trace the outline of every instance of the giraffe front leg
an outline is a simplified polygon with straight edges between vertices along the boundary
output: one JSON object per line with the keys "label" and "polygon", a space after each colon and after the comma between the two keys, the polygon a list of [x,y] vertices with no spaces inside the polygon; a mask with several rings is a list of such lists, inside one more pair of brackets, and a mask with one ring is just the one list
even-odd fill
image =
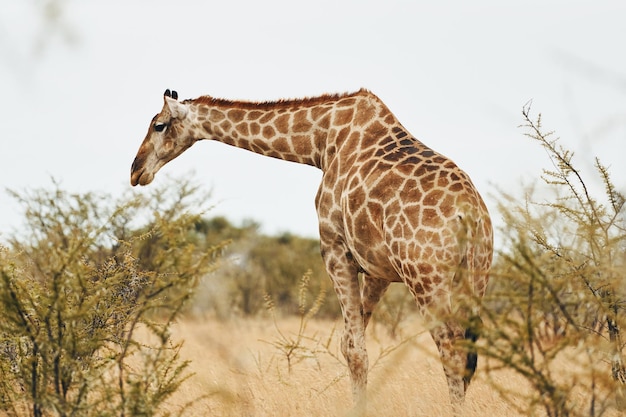
{"label": "giraffe front leg", "polygon": [[362,307],[357,273],[355,272],[354,276],[346,279],[340,279],[335,285],[340,302],[341,307],[344,320],[344,332],[341,341],[341,350],[349,369],[352,387],[353,401],[358,414],[364,412],[367,400],[366,389],[369,364],[365,341],[365,321]]}
{"label": "giraffe front leg", "polygon": [[366,329],[376,306],[388,288],[391,282],[387,280],[374,278],[366,274],[363,276],[362,289],[361,294],[364,318],[364,326]]}
{"label": "giraffe front leg", "polygon": [[341,343],[341,349],[348,366],[351,380],[353,400],[357,415],[365,411],[367,399],[366,389],[367,383],[367,376],[369,364],[365,343],[364,326],[362,324],[351,323],[346,320],[345,327]]}
{"label": "giraffe front leg", "polygon": [[369,365],[365,342],[365,322],[361,298],[360,287],[358,279],[358,268],[349,252],[342,248],[338,248],[337,245],[326,247],[322,244],[322,254],[340,304],[345,327],[341,341],[341,351],[348,365],[352,388],[353,398],[357,414],[362,414],[366,407],[366,390],[368,369]]}

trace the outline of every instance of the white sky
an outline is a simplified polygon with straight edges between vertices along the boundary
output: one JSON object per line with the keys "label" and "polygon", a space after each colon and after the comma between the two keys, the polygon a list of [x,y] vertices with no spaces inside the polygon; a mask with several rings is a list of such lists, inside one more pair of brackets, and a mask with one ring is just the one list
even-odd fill
{"label": "white sky", "polygon": [[[626,2],[620,1],[410,1],[232,1],[62,1],[63,9],[58,25],[46,26],[38,1],[0,0],[0,120],[0,235],[18,227],[21,218],[16,207],[3,190],[51,186],[52,176],[70,191],[102,191],[117,195],[129,189],[130,165],[153,117],[161,108],[164,88],[177,89],[182,100],[206,94],[231,99],[270,100],[368,88],[381,97],[414,136],[456,161],[472,178],[495,215],[495,187],[521,192],[521,178],[534,179],[549,162],[541,147],[523,136],[521,109],[532,98],[533,113],[542,112],[545,129],[556,131],[564,146],[577,151],[579,165],[589,175],[594,155],[610,166],[615,184],[626,190],[626,23]],[[260,222],[267,233],[287,231],[317,237],[314,197],[322,173],[314,168],[263,157],[214,142],[200,142],[160,171],[155,180],[193,173],[211,189],[217,206],[212,213],[225,215],[236,223],[248,217]]]}

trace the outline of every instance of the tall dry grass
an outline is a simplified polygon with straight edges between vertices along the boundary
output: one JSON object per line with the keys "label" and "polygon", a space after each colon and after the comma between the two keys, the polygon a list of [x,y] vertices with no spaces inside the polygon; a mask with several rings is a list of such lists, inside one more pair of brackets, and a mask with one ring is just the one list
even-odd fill
{"label": "tall dry grass", "polygon": [[[167,407],[173,412],[188,402],[200,397],[189,410],[189,415],[216,416],[350,416],[351,403],[350,382],[338,345],[340,324],[331,321],[311,319],[308,323],[303,344],[303,359],[293,365],[290,373],[286,358],[271,342],[278,336],[275,324],[271,319],[237,319],[225,322],[211,319],[179,322],[174,328],[173,339],[185,341],[181,353],[183,359],[191,360],[190,370],[195,373],[171,400]],[[369,399],[367,416],[452,416],[445,379],[434,343],[415,317],[409,317],[402,325],[400,338],[390,338],[386,329],[373,326],[368,330],[368,346],[371,367],[368,389]],[[479,358],[479,368],[470,388],[465,405],[466,416],[524,416],[523,409],[531,392],[524,379],[509,370],[486,372],[486,367],[493,364]],[[586,365],[573,349],[559,361],[565,378],[575,377],[577,367]],[[298,334],[300,324],[299,318],[285,318],[275,323],[283,333]],[[501,393],[506,393],[508,402],[501,397]],[[532,415],[546,415],[539,410]],[[612,417],[619,414],[603,414]]]}

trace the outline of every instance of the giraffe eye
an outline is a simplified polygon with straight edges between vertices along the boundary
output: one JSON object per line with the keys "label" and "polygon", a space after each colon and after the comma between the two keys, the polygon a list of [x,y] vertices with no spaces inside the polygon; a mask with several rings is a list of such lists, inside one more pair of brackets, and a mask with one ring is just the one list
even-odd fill
{"label": "giraffe eye", "polygon": [[160,132],[164,131],[167,125],[164,123],[155,123],[154,126],[155,131]]}

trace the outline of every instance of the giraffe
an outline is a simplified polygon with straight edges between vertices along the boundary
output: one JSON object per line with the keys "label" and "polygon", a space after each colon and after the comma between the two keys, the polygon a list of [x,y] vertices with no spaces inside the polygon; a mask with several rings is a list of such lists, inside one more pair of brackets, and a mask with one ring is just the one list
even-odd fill
{"label": "giraffe", "polygon": [[459,410],[476,367],[477,355],[472,347],[478,336],[480,300],[485,293],[493,248],[492,225],[486,206],[467,174],[448,158],[429,148],[410,134],[380,99],[368,90],[362,89],[354,93],[270,102],[231,101],[207,96],[179,101],[176,91],[165,90],[163,109],[152,120],[131,168],[131,186],[150,184],[159,169],[198,141],[204,139],[215,140],[267,156],[314,166],[322,170],[322,181],[315,200],[318,217],[321,254],[340,304],[344,322],[341,349],[348,365],[355,408],[365,411],[368,359],[365,343],[365,331],[375,306],[392,282],[403,282],[413,295],[439,351],[454,410]]}

